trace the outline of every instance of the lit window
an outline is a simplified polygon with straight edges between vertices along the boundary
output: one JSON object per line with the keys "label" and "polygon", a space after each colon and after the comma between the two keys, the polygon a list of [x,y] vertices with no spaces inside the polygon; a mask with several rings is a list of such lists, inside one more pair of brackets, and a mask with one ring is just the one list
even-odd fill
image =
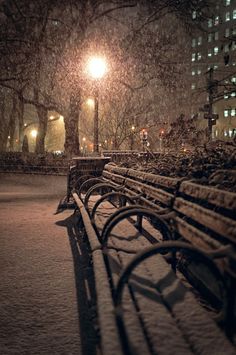
{"label": "lit window", "polygon": [[231,109],[231,116],[235,116],[236,110],[235,109]]}
{"label": "lit window", "polygon": [[224,47],[224,52],[228,52],[229,50],[229,45],[227,43]]}
{"label": "lit window", "polygon": [[213,34],[211,33],[209,33],[208,36],[208,42],[211,42],[213,38]]}
{"label": "lit window", "polygon": [[224,136],[227,137],[228,135],[228,134],[227,130],[224,130]]}
{"label": "lit window", "polygon": [[208,49],[208,57],[211,57],[212,56],[212,52],[211,49]]}
{"label": "lit window", "polygon": [[213,68],[214,70],[218,69],[218,65],[214,65]]}
{"label": "lit window", "polygon": [[192,53],[192,62],[194,62],[196,58],[196,54],[194,53]]}
{"label": "lit window", "polygon": [[214,47],[214,55],[217,55],[219,51],[219,48],[218,47]]}
{"label": "lit window", "polygon": [[231,95],[231,97],[235,97],[236,96],[236,92],[232,92]]}
{"label": "lit window", "polygon": [[200,52],[198,52],[197,55],[197,60],[201,60],[202,56]]}
{"label": "lit window", "polygon": [[236,62],[232,62],[232,66],[236,66]]}
{"label": "lit window", "polygon": [[229,6],[231,1],[229,0],[225,0],[225,5],[228,6]]}
{"label": "lit window", "polygon": [[229,98],[228,94],[224,94],[224,99],[228,99]]}
{"label": "lit window", "polygon": [[236,83],[236,77],[232,77],[231,80],[232,83]]}
{"label": "lit window", "polygon": [[210,19],[208,21],[208,26],[210,29],[213,25],[213,21],[214,20]]}
{"label": "lit window", "polygon": [[192,13],[192,19],[196,19],[197,15],[197,13],[198,12],[194,11]]}
{"label": "lit window", "polygon": [[230,12],[226,12],[225,17],[225,21],[227,21],[225,22],[230,21]]}
{"label": "lit window", "polygon": [[231,129],[229,129],[229,137],[231,138],[233,135],[233,130]]}
{"label": "lit window", "polygon": [[196,87],[197,86],[193,83],[191,86],[191,88],[193,91]]}
{"label": "lit window", "polygon": [[230,29],[228,28],[226,28],[225,31],[225,37],[229,37],[230,33]]}
{"label": "lit window", "polygon": [[198,68],[197,74],[200,75],[201,74],[201,70],[199,69]]}
{"label": "lit window", "polygon": [[202,43],[202,37],[200,35],[198,38],[198,45],[201,45]]}
{"label": "lit window", "polygon": [[236,19],[236,10],[233,10],[233,19]]}
{"label": "lit window", "polygon": [[214,37],[215,40],[218,40],[219,38],[219,32],[215,32]]}
{"label": "lit window", "polygon": [[229,115],[229,114],[228,110],[224,110],[224,117],[228,117]]}
{"label": "lit window", "polygon": [[192,40],[192,47],[195,47],[196,45],[196,39],[194,37]]}
{"label": "lit window", "polygon": [[196,75],[195,74],[195,71],[193,69],[192,71],[192,76]]}
{"label": "lit window", "polygon": [[214,20],[214,25],[216,25],[214,26],[219,25],[219,16],[216,16]]}

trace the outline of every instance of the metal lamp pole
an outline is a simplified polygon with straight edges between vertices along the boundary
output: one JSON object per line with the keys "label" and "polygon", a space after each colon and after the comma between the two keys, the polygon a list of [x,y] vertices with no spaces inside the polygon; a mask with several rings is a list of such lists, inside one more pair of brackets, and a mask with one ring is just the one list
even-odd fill
{"label": "metal lamp pole", "polygon": [[95,90],[94,101],[94,148],[93,146],[94,153],[99,153],[98,135],[99,132],[98,131],[99,113],[98,111],[99,107],[98,100],[98,89],[96,86]]}
{"label": "metal lamp pole", "polygon": [[95,93],[94,94],[94,146],[93,150],[95,154],[99,153],[98,134],[98,129],[99,115],[98,108],[99,110],[98,99],[98,92],[99,84],[98,80],[100,80],[105,74],[107,70],[107,67],[105,58],[97,56],[93,56],[95,57],[91,57],[88,63],[88,71],[90,75],[94,80],[95,87],[94,89]]}

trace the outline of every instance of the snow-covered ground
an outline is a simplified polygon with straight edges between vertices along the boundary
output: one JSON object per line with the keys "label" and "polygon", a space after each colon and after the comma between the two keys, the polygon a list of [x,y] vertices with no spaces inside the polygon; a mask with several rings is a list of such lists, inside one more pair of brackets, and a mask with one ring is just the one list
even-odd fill
{"label": "snow-covered ground", "polygon": [[0,354],[4,355],[13,354],[81,354],[81,344],[77,294],[73,259],[67,230],[62,222],[72,214],[72,210],[67,210],[57,215],[54,215],[60,198],[64,196],[66,191],[66,177],[60,176],[39,176],[19,174],[0,174]]}

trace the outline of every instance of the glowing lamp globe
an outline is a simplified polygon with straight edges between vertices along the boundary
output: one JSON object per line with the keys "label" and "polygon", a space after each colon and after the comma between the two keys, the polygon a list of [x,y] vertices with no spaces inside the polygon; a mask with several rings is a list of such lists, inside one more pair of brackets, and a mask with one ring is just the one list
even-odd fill
{"label": "glowing lamp globe", "polygon": [[38,134],[37,130],[32,130],[31,132],[31,136],[34,138],[36,138],[37,134]]}
{"label": "glowing lamp globe", "polygon": [[101,57],[93,57],[89,59],[88,64],[88,71],[92,78],[97,79],[99,79],[103,77],[107,70],[107,67],[105,59]]}

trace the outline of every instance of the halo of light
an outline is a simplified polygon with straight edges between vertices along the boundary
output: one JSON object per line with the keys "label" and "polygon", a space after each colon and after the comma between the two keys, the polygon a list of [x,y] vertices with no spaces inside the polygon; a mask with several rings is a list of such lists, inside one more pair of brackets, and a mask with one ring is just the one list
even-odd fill
{"label": "halo of light", "polygon": [[36,138],[38,133],[38,131],[34,129],[34,130],[31,131],[31,136],[34,138]]}
{"label": "halo of light", "polygon": [[88,62],[88,71],[91,76],[95,79],[99,79],[103,77],[107,70],[107,66],[106,61],[103,57],[93,56],[95,57],[91,57]]}
{"label": "halo of light", "polygon": [[94,99],[90,98],[88,98],[86,102],[90,107],[93,107],[94,105]]}

